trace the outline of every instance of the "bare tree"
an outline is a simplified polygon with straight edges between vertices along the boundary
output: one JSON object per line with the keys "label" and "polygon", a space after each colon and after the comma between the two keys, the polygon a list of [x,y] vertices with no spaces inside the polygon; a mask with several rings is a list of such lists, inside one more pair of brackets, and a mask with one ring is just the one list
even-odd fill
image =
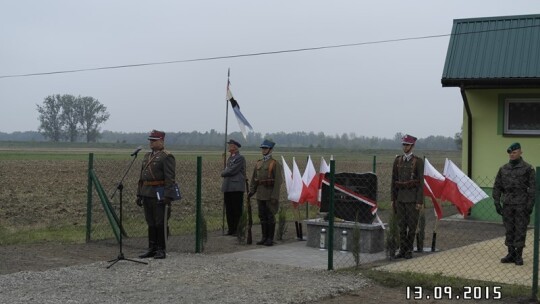
{"label": "bare tree", "polygon": [[57,101],[58,99],[62,108],[62,112],[60,116],[64,129],[65,137],[71,142],[76,142],[79,136],[79,127],[78,129],[79,122],[77,114],[78,98],[72,95],[65,94],[61,96],[56,94]]}
{"label": "bare tree", "polygon": [[49,139],[54,142],[58,142],[62,139],[64,135],[63,131],[62,112],[62,104],[60,100],[60,95],[52,95],[45,98],[42,106],[37,105],[37,109],[40,115],[39,114],[40,125],[38,130],[44,137]]}
{"label": "bare tree", "polygon": [[81,124],[81,130],[83,135],[86,136],[86,142],[96,142],[99,136],[99,128],[100,124],[108,120],[110,114],[106,112],[106,107],[97,100],[92,97],[78,97],[78,103],[77,110],[79,123]]}

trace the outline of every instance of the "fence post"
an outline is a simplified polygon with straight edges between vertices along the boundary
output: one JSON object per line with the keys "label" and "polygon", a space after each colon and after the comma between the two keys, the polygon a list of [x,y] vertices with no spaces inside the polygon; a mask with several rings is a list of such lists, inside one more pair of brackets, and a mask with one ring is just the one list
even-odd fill
{"label": "fence post", "polygon": [[539,248],[540,226],[540,206],[535,204],[540,202],[540,167],[536,167],[536,180],[534,218],[534,240],[533,251],[532,284],[532,290],[531,299],[537,301],[538,285],[538,278],[539,256]]}
{"label": "fence post", "polygon": [[332,159],[330,162],[330,182],[329,189],[330,191],[328,219],[328,235],[327,233],[328,243],[327,247],[328,249],[328,270],[333,270],[333,256],[334,222],[334,186],[335,180],[334,176],[335,172],[335,160]]}
{"label": "fence post", "polygon": [[118,242],[120,240],[120,232],[127,236],[122,226],[119,225],[119,220],[98,178],[94,170],[90,170],[90,176],[93,183],[96,189],[96,191],[99,197],[112,229]]}
{"label": "fence post", "polygon": [[374,155],[373,158],[372,169],[373,167],[372,172],[375,173],[376,173],[376,155]]}
{"label": "fence post", "polygon": [[202,184],[202,157],[197,155],[197,169],[196,192],[196,235],[195,246],[196,244],[195,253],[201,253],[202,241],[201,233],[202,221],[202,203],[201,196],[202,190],[201,192],[202,187],[201,182]]}
{"label": "fence post", "polygon": [[91,239],[91,233],[92,213],[92,196],[93,192],[92,183],[91,172],[93,169],[93,158],[94,154],[93,153],[89,153],[88,166],[88,172],[87,193],[87,206],[86,227],[86,242],[88,243]]}

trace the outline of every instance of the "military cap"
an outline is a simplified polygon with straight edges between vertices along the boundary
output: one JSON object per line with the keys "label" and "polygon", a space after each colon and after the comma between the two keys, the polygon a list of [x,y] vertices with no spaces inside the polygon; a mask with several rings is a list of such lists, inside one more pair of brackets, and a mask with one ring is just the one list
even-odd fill
{"label": "military cap", "polygon": [[165,132],[156,130],[152,130],[148,138],[148,140],[160,140],[158,139],[164,140],[165,134]]}
{"label": "military cap", "polygon": [[261,145],[260,144],[260,148],[265,148],[272,149],[274,147],[275,143],[269,140],[265,139]]}
{"label": "military cap", "polygon": [[242,145],[238,142],[232,139],[228,139],[230,140],[226,143],[229,144],[233,144],[237,146],[239,149],[241,146]]}
{"label": "military cap", "polygon": [[519,142],[516,142],[512,144],[508,147],[507,152],[508,153],[510,153],[515,150],[521,149],[521,146]]}
{"label": "military cap", "polygon": [[417,138],[415,137],[407,134],[402,137],[402,144],[412,145],[416,143]]}

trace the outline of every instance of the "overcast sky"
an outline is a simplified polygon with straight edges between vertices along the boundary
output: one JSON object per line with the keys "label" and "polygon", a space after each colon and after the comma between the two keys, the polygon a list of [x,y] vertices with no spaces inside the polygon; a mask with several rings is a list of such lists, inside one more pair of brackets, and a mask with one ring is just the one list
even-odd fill
{"label": "overcast sky", "polygon": [[[0,76],[166,62],[292,50],[349,44],[361,44],[356,46],[252,56],[36,76],[0,78],[0,132],[37,130],[39,123],[36,107],[49,95],[66,94],[94,97],[107,107],[110,117],[101,130],[144,133],[156,128],[170,132],[225,131],[225,117],[227,69],[231,69],[231,89],[244,114],[256,131],[261,133],[306,131],[323,132],[328,135],[354,133],[358,136],[372,136],[392,138],[397,131],[423,137],[431,135],[453,136],[460,131],[462,120],[462,102],[458,88],[442,88],[441,80],[453,19],[540,13],[540,1],[453,0],[449,1],[359,1],[282,0],[262,1],[251,0],[237,1],[141,1],[3,0],[0,5]],[[240,131],[233,113],[229,110],[228,132]],[[371,42],[437,35],[441,37],[380,43]]]}

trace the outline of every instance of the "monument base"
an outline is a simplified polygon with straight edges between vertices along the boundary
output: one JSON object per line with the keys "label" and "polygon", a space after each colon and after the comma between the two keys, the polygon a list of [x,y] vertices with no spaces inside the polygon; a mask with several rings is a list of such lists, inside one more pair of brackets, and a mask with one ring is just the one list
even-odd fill
{"label": "monument base", "polygon": [[[360,253],[376,253],[384,251],[384,230],[380,225],[359,223],[347,221],[343,222],[334,222],[334,230],[333,249],[339,251],[350,251],[352,247],[352,237],[355,224],[360,225]],[[325,248],[328,248],[328,221],[319,218],[317,219],[311,219],[303,221],[307,228],[307,241],[306,246],[317,248],[320,248],[321,233],[321,229],[326,229],[325,244]],[[343,232],[346,231],[346,243],[343,247]]]}

